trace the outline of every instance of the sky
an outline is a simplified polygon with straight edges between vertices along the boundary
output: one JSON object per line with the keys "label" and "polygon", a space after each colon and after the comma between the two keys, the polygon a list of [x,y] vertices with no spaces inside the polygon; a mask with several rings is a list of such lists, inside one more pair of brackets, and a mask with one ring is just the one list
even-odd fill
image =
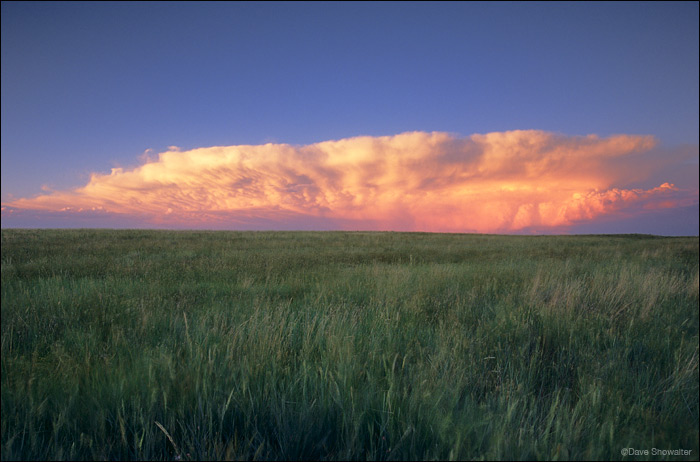
{"label": "sky", "polygon": [[1,187],[3,228],[96,228],[374,230],[524,234],[638,233],[698,236],[699,19],[698,2],[426,2],[283,2],[2,2]]}

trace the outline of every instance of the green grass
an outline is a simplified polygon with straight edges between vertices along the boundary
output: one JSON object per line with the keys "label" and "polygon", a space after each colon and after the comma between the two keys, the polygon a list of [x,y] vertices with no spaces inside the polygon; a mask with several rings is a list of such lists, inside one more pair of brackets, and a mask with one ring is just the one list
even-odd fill
{"label": "green grass", "polygon": [[70,459],[185,459],[401,459],[623,459],[622,448],[691,450],[690,456],[659,455],[645,459],[698,460],[698,238],[662,238],[651,236],[507,236],[401,233],[290,232],[208,232],[6,229],[2,231],[2,460]]}

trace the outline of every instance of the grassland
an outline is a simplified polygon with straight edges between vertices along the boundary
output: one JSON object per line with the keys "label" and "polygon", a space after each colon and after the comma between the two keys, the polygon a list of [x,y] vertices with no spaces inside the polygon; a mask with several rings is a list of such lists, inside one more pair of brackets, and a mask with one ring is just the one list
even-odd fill
{"label": "grassland", "polygon": [[178,460],[201,459],[562,459],[635,460],[621,455],[622,448],[693,451],[689,455],[659,454],[642,459],[698,460],[698,238],[664,238],[649,236],[512,236],[321,232],[204,232],[2,229],[2,303],[1,454],[3,460],[61,459]]}

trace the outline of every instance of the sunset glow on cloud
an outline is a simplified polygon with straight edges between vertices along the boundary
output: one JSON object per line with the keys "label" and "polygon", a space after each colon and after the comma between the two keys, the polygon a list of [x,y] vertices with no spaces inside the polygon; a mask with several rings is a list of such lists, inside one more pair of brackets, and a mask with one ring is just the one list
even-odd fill
{"label": "sunset glow on cloud", "polygon": [[357,229],[448,232],[565,232],[569,226],[607,216],[644,214],[651,210],[698,204],[698,191],[679,188],[665,181],[649,189],[633,188],[625,189],[625,185],[649,178],[651,170],[659,167],[640,160],[657,144],[652,137],[621,135],[604,138],[593,136],[569,136],[540,131],[508,131],[460,137],[440,132],[410,132],[392,136],[351,138],[300,146],[282,144],[248,145],[202,148],[179,152],[175,147],[133,169],[114,168],[110,174],[93,174],[85,187],[3,202],[3,217],[26,212],[61,214],[67,216],[100,216],[123,217],[136,227],[160,227],[234,229],[307,229],[311,222],[314,229]]}

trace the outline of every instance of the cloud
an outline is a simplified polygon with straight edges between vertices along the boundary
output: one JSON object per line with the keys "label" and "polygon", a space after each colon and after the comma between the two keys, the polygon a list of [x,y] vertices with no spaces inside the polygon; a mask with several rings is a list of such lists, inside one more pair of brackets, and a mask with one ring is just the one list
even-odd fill
{"label": "cloud", "polygon": [[664,208],[685,207],[699,203],[697,186],[679,188],[666,179],[646,189],[628,186],[650,180],[659,169],[689,157],[662,156],[653,137],[624,135],[601,138],[597,136],[570,136],[532,130],[488,133],[462,137],[440,132],[412,132],[380,137],[363,136],[300,146],[275,144],[210,147],[183,151],[173,147],[155,157],[143,156],[141,165],[132,169],[113,168],[109,174],[94,173],[86,186],[3,203],[3,218],[30,212],[122,218],[146,227],[178,227],[232,229],[352,229],[405,230],[459,232],[564,232],[576,224],[613,216],[628,217]]}

